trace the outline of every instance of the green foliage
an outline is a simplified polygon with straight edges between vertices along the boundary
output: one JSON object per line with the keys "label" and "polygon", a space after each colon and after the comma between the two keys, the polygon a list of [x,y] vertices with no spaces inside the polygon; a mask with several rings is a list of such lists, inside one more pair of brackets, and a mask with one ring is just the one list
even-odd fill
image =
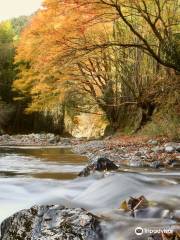
{"label": "green foliage", "polygon": [[4,101],[8,102],[12,100],[11,91],[11,86],[15,75],[13,63],[14,59],[14,47],[13,43],[14,31],[10,22],[8,21],[4,22],[3,21],[0,25],[0,96]]}
{"label": "green foliage", "polygon": [[19,16],[21,17],[11,19],[10,21],[14,30],[16,36],[19,36],[22,30],[23,30],[30,20],[31,17],[27,16]]}
{"label": "green foliage", "polygon": [[29,18],[24,16],[21,17],[12,19],[12,20],[5,21],[0,23],[0,96],[4,102],[12,102],[13,94],[11,88],[12,88],[12,84],[16,76],[16,66],[14,65],[15,47],[15,43],[20,33],[27,23]]}
{"label": "green foliage", "polygon": [[12,25],[10,21],[7,21],[0,23],[0,38],[1,44],[10,43],[13,41],[14,33],[14,31]]}

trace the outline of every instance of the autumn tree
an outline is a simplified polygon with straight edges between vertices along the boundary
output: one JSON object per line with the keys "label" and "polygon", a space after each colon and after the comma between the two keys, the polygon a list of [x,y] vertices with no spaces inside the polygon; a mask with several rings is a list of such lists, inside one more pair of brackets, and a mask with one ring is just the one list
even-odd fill
{"label": "autumn tree", "polygon": [[178,1],[139,0],[135,1],[108,1],[103,0],[86,2],[82,0],[78,1],[68,0],[63,2],[56,0],[45,0],[42,8],[33,18],[31,22],[21,36],[20,42],[17,51],[16,62],[20,63],[19,72],[19,76],[14,86],[23,96],[31,99],[31,103],[28,108],[29,111],[41,111],[51,109],[56,106],[63,106],[70,102],[71,107],[75,108],[79,111],[92,112],[95,105],[103,110],[112,126],[116,128],[119,126],[119,120],[123,114],[132,105],[136,109],[141,109],[141,115],[140,126],[150,120],[155,108],[158,106],[157,95],[163,95],[164,89],[168,87],[163,83],[162,89],[162,79],[165,79],[166,69],[172,69],[178,72],[179,66],[178,29],[179,25],[178,14]]}

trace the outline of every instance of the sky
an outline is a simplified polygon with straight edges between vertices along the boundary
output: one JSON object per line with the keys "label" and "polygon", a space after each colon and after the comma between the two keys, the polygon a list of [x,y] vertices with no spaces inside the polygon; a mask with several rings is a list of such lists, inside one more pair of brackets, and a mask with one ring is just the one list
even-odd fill
{"label": "sky", "polygon": [[43,0],[0,0],[0,21],[9,19],[15,17],[17,17],[23,15],[29,15],[36,11],[41,5],[42,1]]}

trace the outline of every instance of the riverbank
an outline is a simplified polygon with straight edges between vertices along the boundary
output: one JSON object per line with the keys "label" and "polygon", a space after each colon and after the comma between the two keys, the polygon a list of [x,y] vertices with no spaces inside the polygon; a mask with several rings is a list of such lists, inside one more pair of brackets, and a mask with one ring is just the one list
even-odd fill
{"label": "riverbank", "polygon": [[180,167],[180,143],[176,142],[170,142],[166,139],[158,138],[160,139],[150,139],[146,137],[131,137],[125,136],[123,137],[117,137],[107,138],[103,140],[91,141],[83,143],[78,143],[73,146],[73,150],[77,153],[87,156],[90,160],[90,162],[100,157],[104,157],[109,159],[114,162],[118,166],[140,167],[147,168],[145,167],[156,168],[164,167],[165,168]]}
{"label": "riverbank", "polygon": [[98,158],[103,157],[107,158],[114,162],[118,166],[140,167],[147,168],[145,167],[156,168],[167,168],[180,167],[180,142],[172,142],[165,138],[161,138],[151,139],[147,137],[134,136],[108,137],[102,140],[95,140],[89,141],[85,139],[65,138],[59,136],[54,134],[48,133],[50,134],[40,134],[18,135],[4,135],[0,136],[0,146],[22,146],[61,147],[72,148],[74,152],[87,157],[91,163]]}
{"label": "riverbank", "polygon": [[57,135],[50,133],[45,134],[45,133],[40,134],[36,134],[32,133],[33,134],[20,135],[22,134],[14,135],[7,135],[9,134],[1,135],[0,138],[0,146],[62,146],[62,147],[71,145],[72,144],[70,139],[68,138],[61,137],[58,135]]}

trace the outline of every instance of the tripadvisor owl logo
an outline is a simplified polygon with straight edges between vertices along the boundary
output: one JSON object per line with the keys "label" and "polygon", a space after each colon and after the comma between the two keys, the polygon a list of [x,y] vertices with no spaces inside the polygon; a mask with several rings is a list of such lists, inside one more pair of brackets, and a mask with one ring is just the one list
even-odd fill
{"label": "tripadvisor owl logo", "polygon": [[144,230],[143,232],[143,228],[139,227],[138,226],[135,230],[135,234],[139,236],[143,234]]}
{"label": "tripadvisor owl logo", "polygon": [[168,227],[164,228],[146,228],[142,229],[144,228],[138,226],[137,228],[136,226],[135,233],[136,235],[140,236],[144,234],[154,234],[152,233],[156,234],[160,234],[163,233],[168,234],[172,234],[174,231],[171,227],[167,228]]}

